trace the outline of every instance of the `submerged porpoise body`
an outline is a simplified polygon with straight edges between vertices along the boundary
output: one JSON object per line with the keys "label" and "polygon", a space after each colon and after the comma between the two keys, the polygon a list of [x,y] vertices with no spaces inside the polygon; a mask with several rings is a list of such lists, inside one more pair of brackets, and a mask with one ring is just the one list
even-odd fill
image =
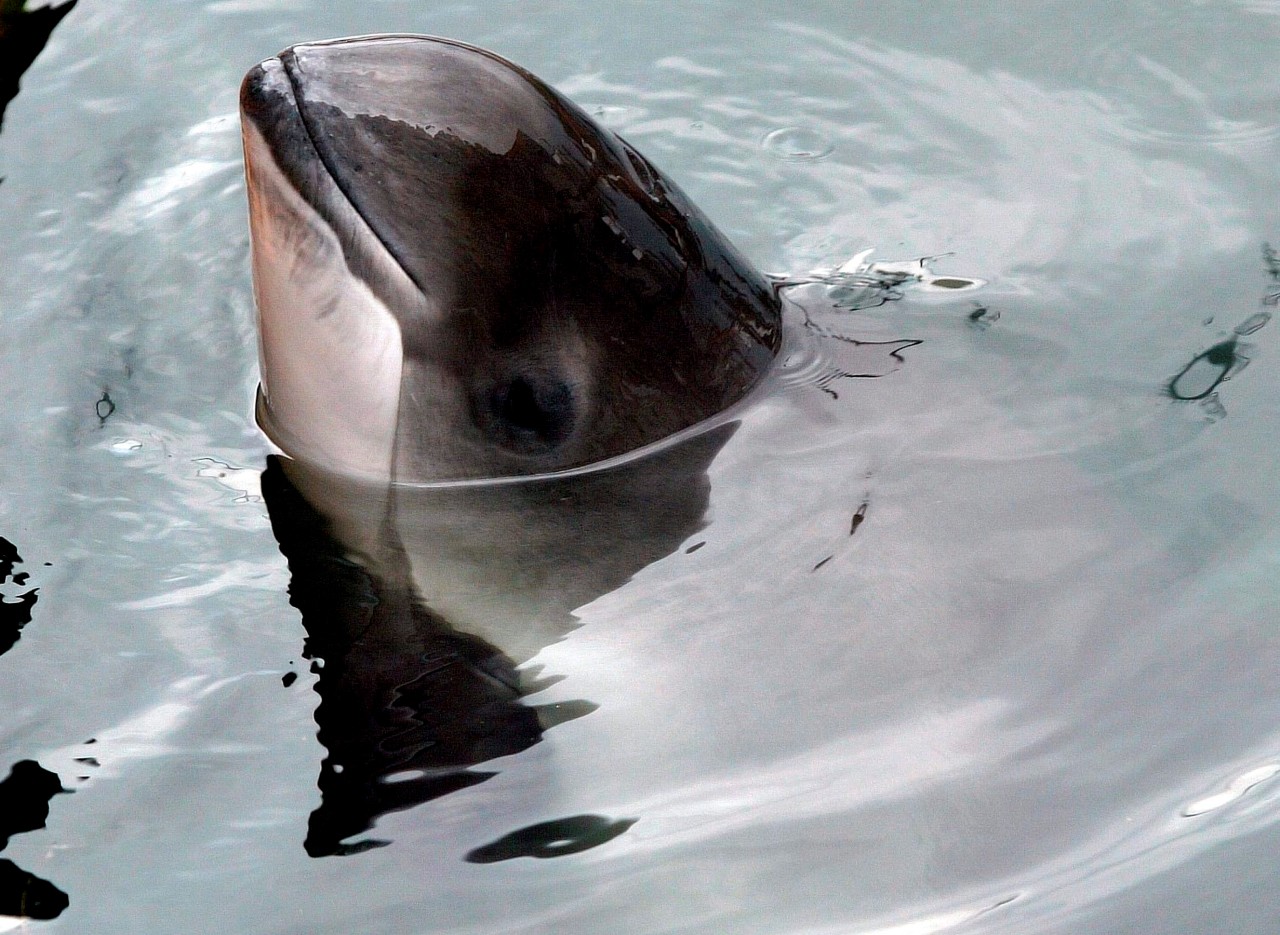
{"label": "submerged porpoise body", "polygon": [[260,320],[262,384],[258,418],[285,452],[347,475],[412,482],[507,477],[555,472],[616,458],[698,424],[742,400],[768,369],[780,345],[780,303],[774,290],[670,181],[635,150],[541,80],[491,52],[450,40],[417,36],[378,36],[296,45],[250,70],[241,97],[255,292]]}

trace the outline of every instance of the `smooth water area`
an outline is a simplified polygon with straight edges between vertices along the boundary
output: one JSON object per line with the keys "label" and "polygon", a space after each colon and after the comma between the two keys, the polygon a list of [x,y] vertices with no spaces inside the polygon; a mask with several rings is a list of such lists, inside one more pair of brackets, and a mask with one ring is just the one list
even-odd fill
{"label": "smooth water area", "polygon": [[[1280,294],[1280,5],[1272,0],[1102,4],[730,4],[161,2],[80,0],[25,77],[0,129],[0,438],[0,527],[5,619],[0,658],[0,776],[31,760],[75,793],[17,796],[8,782],[0,859],[59,888],[70,903],[54,921],[0,921],[47,932],[428,933],[1019,933],[1274,933],[1280,912],[1274,855],[1280,844],[1280,497],[1275,310]],[[692,490],[706,498],[657,552],[592,594],[577,561],[543,563],[537,582],[494,552],[448,553],[428,575],[479,582],[496,640],[533,633],[512,656],[548,684],[527,702],[575,712],[529,747],[476,766],[493,777],[377,819],[374,849],[312,858],[304,848],[326,751],[317,738],[317,680],[260,485],[268,448],[252,419],[256,353],[235,93],[245,68],[294,41],[368,32],[430,32],[493,48],[554,84],[662,167],[762,270],[799,278],[875,247],[874,260],[938,256],[933,271],[987,280],[980,291],[792,287],[785,358]],[[537,513],[477,522],[517,545],[548,534]],[[591,598],[523,631],[520,616],[534,595]]]}

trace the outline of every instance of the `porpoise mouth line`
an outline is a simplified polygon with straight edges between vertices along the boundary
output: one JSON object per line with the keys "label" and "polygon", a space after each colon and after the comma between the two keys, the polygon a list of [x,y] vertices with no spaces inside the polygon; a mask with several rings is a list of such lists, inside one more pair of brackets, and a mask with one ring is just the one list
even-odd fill
{"label": "porpoise mouth line", "polygon": [[[302,104],[302,93],[296,73],[294,46],[263,62],[278,62],[289,84],[292,107],[306,136],[316,160],[370,236],[381,248],[419,292],[424,292],[423,286],[405,266],[388,244],[379,236],[374,226],[363,212],[339,173],[316,141],[316,132],[313,124]],[[294,184],[295,191],[321,218],[325,217],[322,208],[304,187]],[[333,45],[354,40],[342,39],[307,44],[312,45]],[[268,145],[278,162],[280,158],[267,139]]]}
{"label": "porpoise mouth line", "polygon": [[[343,176],[326,155],[323,147],[318,145],[314,120],[303,105],[303,96],[296,63],[296,49],[360,44],[372,41],[426,40],[478,53],[493,60],[511,66],[502,57],[484,48],[456,40],[427,34],[397,33],[393,34],[372,34],[306,42],[293,45],[261,63],[278,62],[289,84],[292,105],[317,161],[369,233],[420,292],[426,292],[424,287],[379,234],[352,194]],[[323,217],[321,207],[300,187],[295,185],[295,189],[306,202]]]}

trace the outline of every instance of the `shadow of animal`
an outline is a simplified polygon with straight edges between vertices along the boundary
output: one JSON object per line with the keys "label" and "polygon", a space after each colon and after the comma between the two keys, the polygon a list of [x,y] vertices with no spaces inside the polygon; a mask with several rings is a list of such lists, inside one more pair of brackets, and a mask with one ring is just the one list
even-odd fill
{"label": "shadow of animal", "polygon": [[2,127],[6,106],[19,93],[21,77],[43,50],[53,30],[74,7],[77,0],[30,10],[25,9],[27,0],[0,0],[0,127]]}
{"label": "shadow of animal", "polygon": [[290,602],[300,611],[320,702],[315,712],[319,740],[327,751],[318,780],[322,802],[310,817],[304,848],[313,857],[354,854],[390,842],[377,839],[348,840],[370,829],[381,814],[408,808],[485,781],[496,772],[472,767],[521,751],[541,741],[544,730],[596,710],[588,700],[529,706],[523,698],[553,683],[525,664],[536,652],[579,626],[571,611],[622,585],[641,569],[673,552],[702,526],[711,488],[706,468],[737,426],[727,424],[625,466],[576,477],[505,485],[434,489],[358,485],[312,471],[298,462],[272,456],[261,481],[273,529],[291,571]]}

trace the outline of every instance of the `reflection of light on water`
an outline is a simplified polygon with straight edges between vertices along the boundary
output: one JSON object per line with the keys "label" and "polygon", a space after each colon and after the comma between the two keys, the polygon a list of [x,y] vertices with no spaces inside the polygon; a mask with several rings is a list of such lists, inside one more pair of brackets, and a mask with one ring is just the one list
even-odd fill
{"label": "reflection of light on water", "polygon": [[802,930],[796,935],[933,935],[957,927],[1009,901],[1002,900],[991,906],[985,906],[975,909],[962,909],[933,915],[904,923],[866,929],[851,929],[847,923],[836,926],[827,926]]}
{"label": "reflection of light on water", "polygon": [[187,721],[208,681],[204,676],[191,676],[176,681],[170,685],[161,700],[112,727],[96,732],[92,747],[79,744],[42,754],[39,761],[65,778],[84,772],[83,757],[90,751],[99,762],[93,767],[93,774],[99,778],[120,776],[126,762],[157,758],[175,753],[178,749],[168,741]]}
{"label": "reflection of light on water", "polygon": [[1280,765],[1270,764],[1245,772],[1230,782],[1225,790],[1198,800],[1186,806],[1181,813],[1185,817],[1195,817],[1218,809],[1240,798],[1252,788],[1280,773]]}
{"label": "reflection of light on water", "polygon": [[1121,821],[1037,868],[1030,868],[1024,876],[1003,880],[1005,886],[1021,888],[1032,896],[1027,911],[1053,918],[1074,912],[1073,907],[1101,904],[1107,896],[1133,889],[1228,841],[1238,839],[1255,830],[1276,824],[1275,803],[1264,800],[1261,812],[1256,807],[1251,826],[1245,829],[1229,814],[1193,822],[1178,820],[1219,810],[1241,799],[1247,792],[1280,773],[1280,763],[1273,763],[1242,772],[1223,792],[1197,799],[1172,817],[1171,799],[1178,794],[1160,796],[1133,810]]}
{"label": "reflection of light on water", "polygon": [[131,763],[191,752],[196,748],[202,753],[232,756],[261,753],[263,748],[250,744],[212,740],[201,742],[198,748],[180,746],[173,738],[187,725],[206,699],[241,681],[275,673],[252,671],[212,680],[202,674],[180,678],[166,687],[162,699],[114,725],[96,732],[91,741],[42,752],[39,757],[40,762],[66,780],[90,770],[94,779],[117,778],[124,774]]}
{"label": "reflection of light on water", "polygon": [[868,931],[865,935],[931,935],[953,927],[969,920],[979,914],[982,910],[960,910],[902,924]]}
{"label": "reflection of light on water", "polygon": [[239,118],[235,113],[226,113],[213,116],[196,124],[189,129],[187,133],[188,137],[228,132],[233,133],[239,133]]}
{"label": "reflection of light on water", "polygon": [[[226,564],[223,570],[208,579],[187,587],[175,588],[152,597],[123,602],[119,606],[125,610],[144,611],[173,607],[186,606],[220,592],[242,588],[270,591],[276,591],[288,584],[283,569],[276,567],[263,567],[259,561],[234,561]],[[193,569],[199,574],[203,574],[207,569]],[[192,575],[179,577],[175,580],[181,580]]]}
{"label": "reflection of light on water", "polygon": [[986,699],[941,715],[849,735],[791,758],[710,777],[677,790],[612,806],[616,813],[645,815],[645,822],[626,840],[630,850],[664,849],[694,841],[720,838],[742,829],[833,815],[917,794],[961,775],[978,773],[980,766],[1008,758],[1042,740],[1048,726],[993,730],[1008,713],[1004,702]]}
{"label": "reflection of light on water", "polygon": [[144,223],[175,208],[193,196],[192,191],[211,178],[240,169],[241,163],[237,160],[192,159],[166,169],[158,175],[147,179],[121,205],[114,215],[101,222],[104,230],[115,233],[131,233]]}
{"label": "reflection of light on water", "polygon": [[197,476],[214,480],[220,485],[236,493],[236,502],[261,502],[260,470],[250,468],[240,468],[223,461],[207,457],[194,459],[194,463],[204,465],[197,472]]}
{"label": "reflection of light on water", "polygon": [[654,61],[654,67],[696,77],[721,78],[725,76],[725,72],[717,68],[699,64],[686,57],[678,56],[670,56]]}
{"label": "reflection of light on water", "polygon": [[206,4],[205,9],[208,13],[237,15],[247,13],[272,12],[283,12],[300,9],[304,6],[299,0],[219,0]]}

